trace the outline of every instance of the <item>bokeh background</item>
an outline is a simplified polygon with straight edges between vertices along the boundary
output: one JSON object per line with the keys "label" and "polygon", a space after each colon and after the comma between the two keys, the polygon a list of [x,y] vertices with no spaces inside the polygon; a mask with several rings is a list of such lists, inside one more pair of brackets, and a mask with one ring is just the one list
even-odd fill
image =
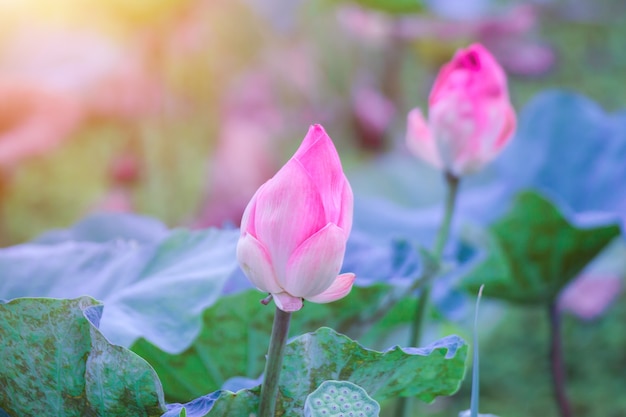
{"label": "bokeh background", "polygon": [[[414,106],[424,106],[438,68],[459,48],[476,41],[486,44],[508,72],[512,99],[518,110],[537,92],[547,87],[567,88],[583,93],[611,111],[626,106],[625,4],[620,1],[542,0],[526,2],[488,0],[427,2],[414,14],[391,14],[340,0],[292,1],[287,5],[277,0],[111,0],[6,0],[0,3],[0,244],[20,243],[50,228],[65,227],[92,211],[132,211],[158,217],[170,225],[201,227],[237,222],[250,195],[290,156],[311,123],[322,123],[336,142],[348,172],[392,148],[403,146],[406,112]],[[416,193],[429,194],[432,187],[416,185]]]}
{"label": "bokeh background", "polygon": [[[619,0],[429,0],[405,13],[379,10],[384,1],[295,0],[1,0],[0,9],[0,246],[22,243],[50,229],[65,228],[89,214],[102,211],[131,212],[153,216],[173,227],[201,228],[237,224],[247,202],[258,186],[272,176],[298,146],[311,123],[322,123],[335,142],[357,195],[381,195],[407,207],[429,206],[441,200],[442,186],[438,173],[411,158],[415,194],[406,194],[406,182],[394,192],[394,183],[382,182],[369,167],[391,152],[404,152],[405,116],[412,107],[424,106],[438,70],[458,48],[479,41],[492,51],[508,73],[511,98],[518,112],[539,92],[548,88],[568,89],[585,95],[610,112],[626,108],[626,2]],[[542,309],[509,308],[490,329],[483,351],[483,409],[504,416],[555,415],[545,359],[547,332]],[[625,323],[624,295],[590,322],[568,315],[564,324],[567,366],[572,376],[571,395],[590,406],[579,415],[617,417],[626,414],[625,401],[616,399],[626,386]],[[469,386],[464,386],[457,398],[441,400],[420,412],[426,415],[450,415],[451,409],[468,407]]]}

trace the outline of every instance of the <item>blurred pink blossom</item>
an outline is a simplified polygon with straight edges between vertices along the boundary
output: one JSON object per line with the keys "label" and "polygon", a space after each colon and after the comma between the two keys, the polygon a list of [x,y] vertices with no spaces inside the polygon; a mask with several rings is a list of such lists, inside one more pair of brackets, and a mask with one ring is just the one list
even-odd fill
{"label": "blurred pink blossom", "polygon": [[109,189],[100,200],[95,203],[91,211],[100,212],[120,212],[125,213],[134,211],[135,207],[132,196],[133,192],[133,188],[137,185],[142,173],[139,158],[129,151],[115,157],[110,161],[108,173],[108,177],[110,185]]}
{"label": "blurred pink blossom", "polygon": [[505,68],[509,72],[521,75],[537,75],[545,73],[554,65],[556,59],[553,49],[533,39],[532,32],[537,26],[539,11],[539,6],[530,4],[519,4],[508,9],[505,13],[480,17],[461,19],[443,18],[430,15],[421,15],[394,17],[366,9],[356,5],[338,7],[337,18],[340,26],[353,36],[370,46],[383,46],[388,44],[391,39],[421,40],[439,43],[446,42],[452,45],[473,41],[485,45]]}
{"label": "blurred pink blossom", "polygon": [[363,86],[356,88],[352,96],[353,113],[355,128],[358,136],[365,147],[372,149],[378,149],[382,146],[384,136],[396,112],[395,105],[377,89]]}
{"label": "blurred pink blossom", "polygon": [[0,77],[16,79],[23,83],[55,91],[79,103],[86,114],[104,117],[134,118],[158,110],[163,92],[159,84],[138,48],[122,44],[97,33],[66,30],[49,30],[29,28],[11,35],[0,59]]}
{"label": "blurred pink blossom", "polygon": [[470,39],[482,44],[490,50],[505,69],[512,73],[523,75],[538,75],[546,72],[554,65],[556,58],[553,50],[542,42],[535,41],[530,34],[537,27],[538,15],[538,6],[529,4],[521,4],[510,8],[505,14],[462,20],[454,20],[429,17],[410,17],[399,19],[396,26],[395,35],[405,39],[431,39],[437,41],[446,41],[452,43],[465,42]]}
{"label": "blurred pink blossom", "polygon": [[3,98],[0,108],[0,167],[14,167],[27,157],[50,151],[67,139],[91,117],[103,117],[119,119],[134,119],[159,110],[163,91],[137,53],[129,48],[124,47],[101,35],[73,31],[49,30],[29,28],[9,35],[0,56],[0,93]]}
{"label": "blurred pink blossom", "polygon": [[238,222],[249,200],[259,186],[271,177],[278,164],[275,136],[282,125],[282,118],[274,99],[272,92],[271,83],[266,74],[255,72],[246,75],[237,81],[236,87],[224,100],[222,121],[218,135],[216,148],[211,159],[207,196],[196,222],[197,227],[219,226],[226,222]]}
{"label": "blurred pink blossom", "polygon": [[511,138],[515,129],[516,119],[515,113],[509,100],[506,75],[489,51],[479,44],[473,44],[467,48],[458,51],[450,62],[443,66],[438,75],[429,97],[429,107],[428,122],[424,119],[420,110],[416,108],[408,114],[407,145],[410,151],[427,162],[456,176],[462,176],[479,170],[498,155]]}
{"label": "blurred pink blossom", "polygon": [[583,274],[576,279],[564,289],[559,299],[559,306],[562,310],[570,312],[583,319],[590,320],[597,318],[616,300],[620,293],[622,288],[622,279],[618,276],[606,275]]}
{"label": "blurred pink blossom", "polygon": [[[189,3],[188,7],[180,15],[166,40],[168,49],[177,58],[181,58],[205,51],[206,46],[206,42],[211,36],[211,25],[207,24],[207,18],[211,15],[212,3],[220,3],[213,0],[209,1],[200,0]],[[156,41],[162,41],[160,34],[155,33]]]}
{"label": "blurred pink blossom", "polygon": [[95,204],[92,211],[95,212],[131,213],[135,210],[130,191],[126,188],[122,187],[114,187],[105,194],[102,199]]}
{"label": "blurred pink blossom", "polygon": [[36,84],[32,85],[19,79],[14,79],[0,76],[0,133],[0,170],[11,171],[23,160],[27,157],[44,154],[53,149],[65,140],[79,125],[83,114],[79,104],[71,98],[51,88],[47,88]]}
{"label": "blurred pink blossom", "polygon": [[346,5],[337,8],[337,19],[340,25],[349,33],[361,40],[378,46],[385,44],[391,36],[393,36],[395,31],[393,18],[385,14],[365,9],[356,5]]}
{"label": "blurred pink blossom", "polygon": [[260,125],[239,120],[224,123],[221,129],[218,146],[212,159],[213,163],[210,170],[209,196],[202,210],[197,226],[205,227],[210,225],[219,226],[226,222],[237,223],[237,217],[243,213],[248,200],[262,183],[270,177],[276,165],[272,152],[272,140],[265,129]]}
{"label": "blurred pink blossom", "polygon": [[116,157],[112,160],[109,169],[109,178],[114,185],[127,186],[135,185],[139,180],[142,174],[142,171],[139,158],[130,152],[127,152]]}
{"label": "blurred pink blossom", "polygon": [[309,46],[301,42],[297,42],[280,48],[271,48],[265,52],[265,70],[272,74],[283,86],[305,96],[310,97],[315,95],[316,89],[318,87],[317,80],[319,76],[314,53]]}
{"label": "blurred pink blossom", "polygon": [[551,48],[539,43],[534,43],[512,38],[504,38],[500,39],[494,38],[486,44],[498,58],[501,63],[509,72],[522,75],[537,75],[542,74],[552,67],[556,61],[555,53]]}

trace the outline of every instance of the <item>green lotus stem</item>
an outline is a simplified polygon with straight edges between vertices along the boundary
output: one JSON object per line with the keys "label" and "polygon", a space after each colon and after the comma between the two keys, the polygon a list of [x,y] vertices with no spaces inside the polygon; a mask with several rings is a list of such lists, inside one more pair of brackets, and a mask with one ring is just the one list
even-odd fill
{"label": "green lotus stem", "polygon": [[[447,193],[444,211],[444,216],[439,228],[433,250],[433,256],[435,261],[440,264],[444,248],[448,239],[451,224],[459,188],[460,178],[446,171],[445,177],[447,188]],[[430,297],[431,283],[429,280],[424,286],[418,298],[415,312],[411,326],[408,346],[416,347],[420,343],[426,309]],[[396,409],[395,417],[406,417],[408,414],[409,398],[401,398]],[[435,274],[440,268],[439,266]]]}
{"label": "green lotus stem", "polygon": [[566,381],[563,360],[561,333],[561,316],[556,301],[552,301],[549,306],[549,314],[551,342],[549,356],[551,367],[555,400],[558,407],[561,417],[571,417],[571,407],[565,389]]}
{"label": "green lotus stem", "polygon": [[[448,238],[460,182],[459,178],[447,172],[445,176],[447,188],[447,193],[444,216],[438,231],[433,251],[433,256],[438,265],[441,261],[442,255]],[[418,346],[420,342],[426,307],[429,300],[431,288],[431,284],[427,283],[424,287],[419,296],[414,317],[412,324],[409,342],[409,346]]]}
{"label": "green lotus stem", "polygon": [[279,379],[288,332],[291,317],[291,313],[283,311],[277,307],[275,313],[271,337],[268,351],[268,355],[265,368],[260,400],[259,411],[259,417],[274,417],[275,413]]}

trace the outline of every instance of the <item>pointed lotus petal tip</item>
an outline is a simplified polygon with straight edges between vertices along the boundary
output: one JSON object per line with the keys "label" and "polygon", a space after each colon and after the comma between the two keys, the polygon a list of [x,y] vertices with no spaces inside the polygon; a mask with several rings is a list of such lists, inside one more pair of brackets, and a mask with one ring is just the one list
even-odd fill
{"label": "pointed lotus petal tip", "polygon": [[330,137],[321,124],[311,124],[309,130],[305,139],[309,138],[311,144],[316,143],[319,141],[329,142],[332,143],[332,141]]}
{"label": "pointed lotus petal tip", "polygon": [[496,62],[496,61],[492,54],[485,46],[480,43],[473,43],[466,47],[458,50],[453,57],[453,61],[458,61],[462,60],[467,57],[471,54],[476,54],[473,56],[477,57],[480,62],[484,64],[487,60],[491,66],[491,64]]}
{"label": "pointed lotus petal tip", "polygon": [[284,292],[272,294],[275,303],[277,307],[283,311],[288,312],[294,312],[299,310],[303,307],[303,303],[302,298],[292,296]]}
{"label": "pointed lotus petal tip", "polygon": [[409,112],[407,116],[407,121],[406,144],[410,151],[417,153],[415,148],[419,146],[421,142],[430,140],[430,131],[421,111],[419,108],[415,108]]}
{"label": "pointed lotus petal tip", "polygon": [[313,147],[318,141],[330,142],[332,145],[332,141],[324,129],[320,124],[311,124],[307,133],[295,154],[293,155],[292,159],[299,159]]}
{"label": "pointed lotus petal tip", "polygon": [[426,121],[420,108],[416,107],[409,111],[407,118],[407,122],[410,135],[419,138],[429,135],[428,126]]}
{"label": "pointed lotus petal tip", "polygon": [[322,293],[312,297],[307,297],[306,300],[315,303],[327,303],[339,300],[339,299],[343,298],[349,294],[353,286],[356,277],[354,273],[345,273],[338,276],[329,288]]}
{"label": "pointed lotus petal tip", "polygon": [[489,50],[481,43],[477,42],[471,44],[464,49],[459,50],[466,53],[472,51],[474,51],[480,53],[485,53],[490,54]]}
{"label": "pointed lotus petal tip", "polygon": [[415,108],[408,113],[407,120],[406,146],[412,154],[437,168],[442,168],[442,163],[438,152],[437,147],[428,124],[424,118],[420,108]]}
{"label": "pointed lotus petal tip", "polygon": [[324,128],[321,124],[316,124],[318,123],[310,125],[309,129],[309,133],[321,135],[328,136]]}

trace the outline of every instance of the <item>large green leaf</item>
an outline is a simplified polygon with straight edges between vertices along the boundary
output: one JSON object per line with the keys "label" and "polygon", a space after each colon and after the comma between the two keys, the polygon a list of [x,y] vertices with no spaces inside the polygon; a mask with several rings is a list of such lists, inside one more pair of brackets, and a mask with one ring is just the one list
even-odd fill
{"label": "large green leaf", "polygon": [[[276,416],[302,416],[306,396],[327,379],[349,381],[362,387],[377,401],[400,396],[412,396],[428,402],[441,395],[450,395],[456,392],[464,376],[467,346],[463,340],[456,336],[450,336],[423,348],[395,348],[382,352],[366,349],[351,339],[328,328],[322,328],[315,332],[302,335],[287,344],[279,386],[279,395]],[[260,386],[250,390],[243,390],[236,393],[223,391],[207,414],[200,412],[188,415],[195,417],[206,415],[213,417],[242,416],[254,415],[257,409]]]}
{"label": "large green leaf", "polygon": [[127,349],[110,344],[96,328],[102,309],[96,301],[86,296],[71,300],[41,298],[23,298],[0,304],[0,339],[3,345],[0,354],[0,407],[14,417],[23,416],[160,416],[165,410],[162,388],[155,372],[143,359]]}
{"label": "large green leaf", "polygon": [[475,294],[480,286],[485,283],[484,295],[525,304],[535,304],[552,302],[564,286],[580,272],[604,248],[620,233],[618,225],[583,228],[570,224],[548,200],[533,192],[523,192],[518,195],[512,209],[501,219],[491,226],[484,242],[487,252],[486,259],[469,272],[462,285]]}
{"label": "large green leaf", "polygon": [[219,297],[226,282],[236,269],[235,247],[239,234],[237,230],[208,229],[203,231],[169,230],[161,223],[153,219],[128,215],[98,215],[83,220],[68,230],[51,232],[34,242],[0,249],[0,298],[39,297],[71,298],[88,295],[102,301],[106,305],[100,329],[112,343],[129,346],[140,337],[144,337],[168,352],[179,352],[185,349],[200,331],[202,312]]}
{"label": "large green leaf", "polygon": [[[204,312],[202,329],[189,348],[179,354],[166,353],[144,339],[139,339],[131,349],[151,363],[157,372],[163,384],[168,400],[185,402],[220,388],[227,379],[236,375],[256,379],[263,371],[271,331],[274,309],[272,305],[264,306],[258,302],[265,295],[255,290],[250,290],[234,295],[223,297]],[[379,305],[381,300],[388,292],[390,287],[380,284],[366,288],[354,288],[349,296],[337,302],[326,304],[306,303],[305,307],[293,315],[290,331],[291,336],[315,330],[324,325],[333,327],[350,334],[359,334],[362,330],[359,326],[361,318],[365,318]]]}

